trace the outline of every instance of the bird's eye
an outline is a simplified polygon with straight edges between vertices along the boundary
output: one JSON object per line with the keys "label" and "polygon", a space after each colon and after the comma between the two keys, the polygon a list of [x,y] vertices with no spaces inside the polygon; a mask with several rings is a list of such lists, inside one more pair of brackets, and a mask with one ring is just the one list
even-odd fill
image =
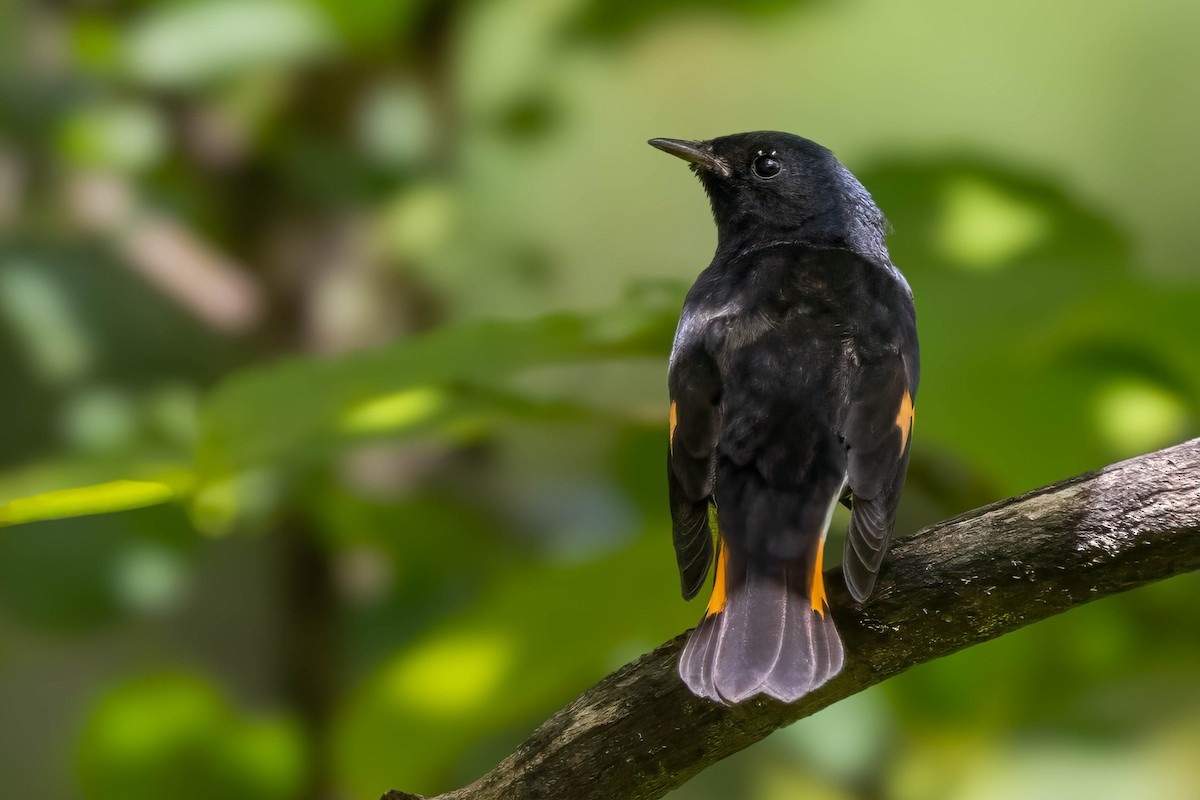
{"label": "bird's eye", "polygon": [[755,159],[752,165],[752,169],[755,175],[763,179],[769,179],[774,177],[780,173],[782,169],[781,163],[772,155],[761,154]]}

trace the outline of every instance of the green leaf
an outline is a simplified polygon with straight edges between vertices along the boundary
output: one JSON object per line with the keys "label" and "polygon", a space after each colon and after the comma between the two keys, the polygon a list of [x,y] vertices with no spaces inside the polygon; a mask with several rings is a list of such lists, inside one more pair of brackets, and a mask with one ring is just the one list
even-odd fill
{"label": "green leaf", "polygon": [[[520,376],[532,368],[607,359],[667,354],[677,314],[636,301],[627,309],[588,316],[560,314],[529,321],[484,321],[441,328],[379,349],[332,359],[300,358],[235,374],[213,392],[202,405],[196,470],[140,464],[91,463],[83,469],[54,464],[33,472],[46,482],[0,475],[0,496],[19,497],[0,506],[0,526],[91,514],[110,513],[188,499],[195,524],[209,533],[225,533],[246,516],[262,516],[279,498],[279,473],[373,438],[427,434],[451,441],[472,440],[511,419],[578,420],[620,416],[614,410],[577,401],[537,397],[518,386]],[[93,485],[72,485],[65,475],[89,475]],[[56,490],[31,494],[50,485]]]}
{"label": "green leaf", "polygon": [[484,321],[442,328],[372,351],[332,359],[298,358],[265,368],[245,371],[227,380],[203,403],[198,467],[205,478],[268,464],[287,464],[369,436],[436,432],[446,437],[469,436],[496,415],[562,418],[586,414],[586,408],[574,404],[533,401],[508,389],[507,382],[523,370],[546,365],[668,353],[677,311],[657,309],[637,309],[587,316],[560,314],[529,321]]}
{"label": "green leaf", "polygon": [[95,707],[85,729],[80,752],[80,767],[88,797],[97,800],[159,800],[167,796],[184,800],[273,800],[296,796],[305,772],[303,745],[297,723],[285,718],[241,719],[213,686],[193,675],[164,674],[134,680],[109,691]]}
{"label": "green leaf", "polygon": [[185,494],[190,486],[188,475],[175,475],[169,481],[141,481],[121,479],[94,485],[58,490],[9,501],[0,506],[0,527],[24,523],[130,510],[163,504],[178,499]]}
{"label": "green leaf", "polygon": [[349,3],[338,0],[316,0],[317,4],[329,17],[338,30],[342,39],[358,53],[379,49],[394,53],[398,41],[402,42],[422,13],[426,13],[429,7],[442,0],[355,0]]}
{"label": "green leaf", "polygon": [[330,23],[313,4],[279,0],[209,0],[205,2],[150,5],[150,11],[129,33],[126,56],[130,70],[137,79],[148,85],[173,88],[191,87],[238,75],[257,68],[285,66],[312,59],[333,50],[335,39]]}
{"label": "green leaf", "polygon": [[604,40],[615,40],[627,37],[667,18],[706,13],[753,20],[792,11],[805,4],[790,0],[699,0],[591,0],[583,8],[575,25],[577,33]]}
{"label": "green leaf", "polygon": [[126,172],[134,172],[151,167],[159,161],[165,153],[167,144],[163,121],[151,105],[125,102],[85,107],[77,110],[64,124],[59,134],[59,147],[65,161],[84,168],[109,169]]}

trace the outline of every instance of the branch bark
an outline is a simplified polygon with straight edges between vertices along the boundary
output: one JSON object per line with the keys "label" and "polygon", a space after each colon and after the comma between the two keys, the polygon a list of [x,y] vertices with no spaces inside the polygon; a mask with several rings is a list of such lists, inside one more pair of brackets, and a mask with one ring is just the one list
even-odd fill
{"label": "branch bark", "polygon": [[[694,697],[677,677],[676,664],[685,636],[679,636],[611,674],[542,724],[518,750],[472,785],[438,796],[437,800],[612,800],[647,800],[663,796],[711,764],[820,709],[919,664],[979,643],[1090,601],[1200,568],[1200,438],[986,506],[927,528],[894,544],[871,599],[855,607],[841,581],[840,570],[830,570],[825,579],[847,656],[842,674],[791,706],[760,697],[732,708]],[[392,791],[383,800],[410,800],[419,796]]]}

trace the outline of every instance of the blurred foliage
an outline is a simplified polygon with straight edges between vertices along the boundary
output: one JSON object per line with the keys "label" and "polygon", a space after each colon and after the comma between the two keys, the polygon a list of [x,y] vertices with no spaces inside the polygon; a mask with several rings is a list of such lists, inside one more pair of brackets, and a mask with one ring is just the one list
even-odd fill
{"label": "blurred foliage", "polygon": [[296,723],[281,719],[248,722],[240,720],[213,688],[197,678],[180,675],[147,676],[110,690],[97,704],[85,729],[81,752],[80,772],[93,796],[115,800],[149,800],[169,796],[198,800],[211,797],[236,798],[287,798],[295,795],[304,776],[304,755]]}
{"label": "blurred foliage", "polygon": [[606,40],[618,39],[629,36],[654,23],[665,23],[682,12],[709,14],[724,16],[768,17],[773,14],[795,8],[797,4],[789,0],[746,0],[740,3],[723,0],[645,0],[641,2],[634,0],[593,0],[584,4],[576,24],[578,32]]}
{"label": "blurred foliage", "polygon": [[[904,532],[992,500],[1196,435],[1200,429],[1195,207],[1200,119],[1192,39],[1200,7],[1165,0],[1139,7],[858,3],[332,0],[9,3],[0,15],[0,310],[1,416],[8,421],[0,460],[0,772],[11,795],[36,798],[374,798],[389,786],[428,794],[468,782],[495,764],[549,714],[598,678],[690,625],[700,611],[678,599],[663,479],[666,356],[684,291],[711,254],[713,235],[703,194],[679,165],[643,146],[648,136],[707,136],[760,127],[790,129],[834,147],[873,193],[895,227],[889,246],[916,291],[924,365],[913,460],[899,524]],[[1200,649],[1180,616],[1200,600],[1200,578],[1187,576],[1063,616],[926,666],[831,708],[708,770],[673,797],[931,798],[1196,796]]]}

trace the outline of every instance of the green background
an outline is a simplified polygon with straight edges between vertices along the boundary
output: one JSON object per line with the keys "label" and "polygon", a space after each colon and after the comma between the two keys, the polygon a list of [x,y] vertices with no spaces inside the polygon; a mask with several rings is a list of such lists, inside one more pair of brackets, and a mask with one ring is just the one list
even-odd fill
{"label": "green background", "polygon": [[[0,416],[0,690],[0,785],[21,798],[373,798],[392,787],[429,795],[467,783],[491,767],[552,712],[614,668],[692,625],[702,605],[679,600],[665,497],[666,357],[684,291],[711,255],[714,236],[704,195],[682,164],[644,145],[649,136],[700,138],[762,128],[790,130],[831,146],[872,192],[894,227],[889,246],[916,293],[924,369],[900,531],[1200,433],[1200,233],[1195,222],[1200,181],[1200,4],[1173,0],[1139,4],[1007,2],[571,0],[311,0],[82,1],[5,4],[0,11]],[[1200,578],[1192,574],[1084,608],[915,670],[801,722],[700,775],[671,798],[947,798],[1195,798],[1200,791],[1200,641],[1193,623]]]}

